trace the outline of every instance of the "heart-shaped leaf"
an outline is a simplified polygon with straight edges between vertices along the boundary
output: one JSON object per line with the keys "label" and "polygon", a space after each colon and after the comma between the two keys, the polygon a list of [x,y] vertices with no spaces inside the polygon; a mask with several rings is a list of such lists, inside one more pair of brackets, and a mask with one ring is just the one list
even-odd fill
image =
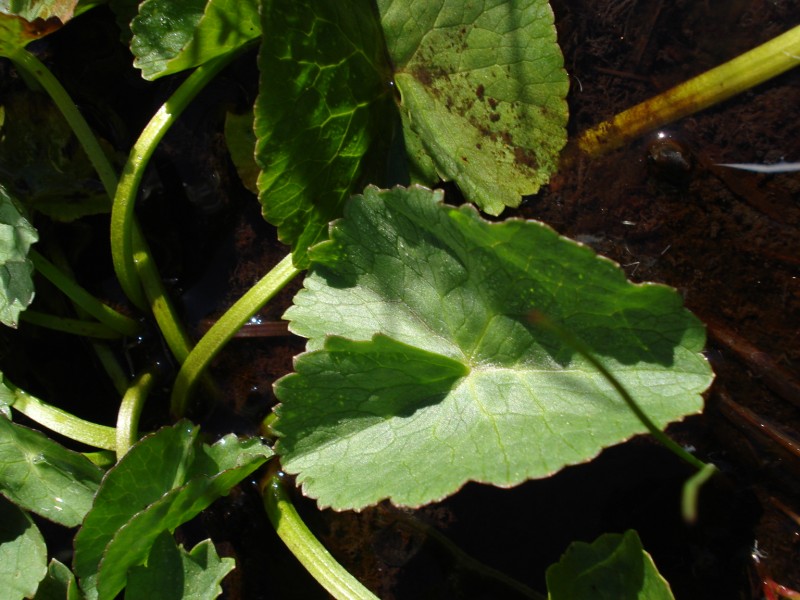
{"label": "heart-shaped leaf", "polygon": [[630,284],[618,266],[538,222],[518,220],[495,223],[483,221],[472,206],[456,208],[442,204],[442,194],[418,187],[386,191],[370,188],[347,204],[344,218],[333,225],[330,240],[311,249],[312,268],[287,315],[291,330],[308,338],[308,352],[296,357],[295,372],[277,382],[279,452],[283,465],[322,506],[357,509],[388,498],[397,504],[415,506],[446,497],[469,480],[507,486],[552,474],[565,466],[590,460],[605,447],[621,442],[646,429],[602,375],[568,344],[534,324],[533,311],[541,313],[582,340],[631,393],[659,427],[702,409],[701,393],[711,384],[711,370],[700,353],[706,336],[702,324],[684,308],[678,292],[665,286]]}

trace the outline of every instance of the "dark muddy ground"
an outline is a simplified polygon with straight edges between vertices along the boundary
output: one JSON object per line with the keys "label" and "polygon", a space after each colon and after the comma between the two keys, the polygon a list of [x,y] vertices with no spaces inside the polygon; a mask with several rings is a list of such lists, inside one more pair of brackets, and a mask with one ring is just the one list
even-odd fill
{"label": "dark muddy ground", "polygon": [[[800,68],[747,93],[666,127],[668,150],[680,152],[678,160],[662,160],[665,141],[651,136],[595,160],[571,154],[550,186],[510,215],[539,219],[620,263],[633,280],[662,282],[680,289],[688,306],[709,325],[708,357],[717,374],[704,414],[672,427],[670,433],[725,473],[704,490],[699,523],[685,526],[678,515],[680,487],[689,472],[679,461],[644,438],[607,450],[595,461],[507,491],[472,484],[445,502],[411,513],[384,506],[358,514],[321,512],[298,497],[304,517],[337,557],[383,598],[512,598],[510,589],[458,562],[429,528],[436,528],[474,558],[538,590],[544,590],[544,571],[573,542],[635,527],[678,598],[763,598],[763,577],[800,590],[800,372],[800,174],[761,175],[724,169],[717,163],[800,161]],[[219,131],[222,110],[252,101],[253,62],[251,56],[225,74],[167,137],[146,184],[139,212],[163,270],[198,335],[285,253],[227,161]],[[571,75],[570,136],[799,24],[800,4],[790,0],[708,0],[704,1],[560,0],[553,2],[566,68]],[[143,84],[120,52],[110,15],[97,10],[54,36],[39,49],[107,138],[125,149],[175,83]],[[275,537],[252,488],[245,486],[206,511],[199,522],[181,532],[189,543],[212,535],[223,553],[237,557],[238,568],[226,582],[226,598],[325,598]],[[271,382],[291,370],[291,358],[303,349],[303,340],[283,336],[236,338],[217,361],[214,371],[231,403],[197,415],[206,430],[252,432],[274,402]],[[5,369],[15,383],[47,398],[60,398],[79,415],[113,423],[113,389],[94,389],[87,399],[84,382],[73,381],[74,366],[60,358],[65,350],[90,362],[89,353],[70,339],[50,336],[46,350],[34,339],[12,339],[14,352]],[[80,277],[100,290],[111,280],[106,247],[107,224],[97,217],[97,231],[84,224],[54,227],[65,242],[83,239],[83,256],[94,257]],[[134,370],[164,353],[155,336],[126,349]],[[278,321],[299,281],[260,316],[263,321]],[[83,68],[125,75],[120,85],[92,84]],[[148,406],[143,429],[165,422],[156,398]],[[52,369],[46,382],[25,371],[34,357]],[[68,48],[69,65],[56,60],[59,48]],[[0,79],[14,79],[5,64]],[[109,49],[99,62],[97,50]]]}

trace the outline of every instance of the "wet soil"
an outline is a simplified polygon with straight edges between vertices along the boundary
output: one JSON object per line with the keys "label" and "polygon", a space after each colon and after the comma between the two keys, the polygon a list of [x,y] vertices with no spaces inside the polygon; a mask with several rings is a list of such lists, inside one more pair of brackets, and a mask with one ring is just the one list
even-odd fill
{"label": "wet soil", "polygon": [[[703,414],[671,427],[670,434],[724,471],[703,490],[700,519],[690,527],[679,518],[680,489],[690,471],[674,457],[644,437],[608,450],[592,463],[568,468],[553,477],[504,490],[470,484],[449,500],[410,513],[385,505],[359,513],[320,511],[300,496],[296,500],[306,520],[335,556],[383,598],[513,598],[514,592],[489,574],[469,568],[434,532],[443,532],[467,555],[535,589],[545,590],[544,571],[575,540],[591,541],[603,533],[636,529],[678,598],[763,598],[765,577],[800,590],[800,372],[800,173],[767,175],[729,170],[718,163],[800,161],[800,68],[736,98],[670,125],[663,132],[593,160],[567,151],[563,169],[541,193],[505,215],[539,219],[620,263],[633,281],[653,281],[677,287],[688,305],[709,327],[708,357],[717,375]],[[162,270],[196,337],[285,254],[272,228],[261,220],[257,203],[238,181],[220,138],[222,114],[253,102],[254,56],[248,56],[228,71],[198,100],[164,141],[146,181],[138,210]],[[642,1],[638,0],[558,0],[553,2],[566,68],[571,76],[569,137],[800,23],[799,4],[789,0]],[[112,19],[101,9],[60,32],[38,49],[93,118],[93,126],[123,151],[149,116],[175,85],[173,80],[144,85],[117,51]],[[180,530],[188,545],[211,535],[223,554],[237,557],[237,569],[225,582],[226,598],[326,598],[275,536],[249,483],[213,505],[197,522]],[[252,337],[235,338],[214,364],[214,374],[226,395],[224,404],[207,404],[194,415],[210,433],[254,433],[274,402],[271,383],[291,370],[291,358],[303,350],[303,340],[283,335],[256,337],[273,330],[249,327]],[[61,398],[65,408],[87,418],[113,423],[116,393],[105,383],[88,392],[71,375],[83,368],[97,368],[86,345],[67,336],[5,338],[4,371],[20,386],[48,398]],[[115,298],[103,217],[78,224],[52,224],[52,233],[75,250],[79,277],[97,292]],[[133,373],[156,359],[173,368],[155,334],[128,343],[123,351]],[[60,47],[90,55],[97,69],[97,49],[107,51],[100,63],[121,84],[86,86],[89,59],[66,64],[55,61]],[[300,280],[258,315],[263,322],[278,322]],[[153,398],[147,406],[142,429],[164,424],[166,399]],[[49,365],[46,381],[25,370],[32,362]],[[13,88],[14,73],[0,63],[4,91]],[[64,363],[65,351],[80,364]]]}

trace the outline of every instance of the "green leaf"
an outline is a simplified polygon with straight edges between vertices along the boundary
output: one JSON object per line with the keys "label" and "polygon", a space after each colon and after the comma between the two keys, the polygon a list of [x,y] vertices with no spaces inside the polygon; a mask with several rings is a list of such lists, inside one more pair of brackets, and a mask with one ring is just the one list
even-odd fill
{"label": "green leaf", "polygon": [[261,33],[258,14],[258,6],[255,0],[185,0],[178,2],[171,0],[146,0],[140,5],[138,14],[131,22],[131,50],[135,56],[134,65],[142,70],[142,77],[151,80],[201,65],[218,56],[229,53],[257,38]]}
{"label": "green leaf", "polygon": [[113,598],[124,586],[129,568],[144,563],[156,538],[164,531],[170,531],[192,518],[217,498],[224,494],[271,456],[271,451],[259,439],[239,440],[234,435],[226,436],[210,447],[199,443],[197,428],[184,421],[173,427],[163,429],[139,441],[104,478],[95,502],[75,540],[75,571],[88,598]]}
{"label": "green leaf", "polygon": [[48,567],[46,576],[39,585],[33,600],[81,600],[81,596],[74,575],[67,566],[55,559],[52,559]]}
{"label": "green leaf", "polygon": [[630,530],[623,534],[605,534],[591,544],[576,542],[571,544],[559,562],[549,567],[546,574],[549,600],[674,600],[669,585],[658,572],[649,554],[645,552],[636,531]]}
{"label": "green leaf", "polygon": [[187,600],[212,600],[222,593],[220,582],[235,567],[233,558],[220,558],[210,540],[206,540],[198,544],[189,552],[178,546],[169,532],[164,532],[154,541],[147,567],[136,567],[131,570],[125,600],[173,600],[179,598]]}
{"label": "green leaf", "polygon": [[33,264],[27,257],[31,245],[39,239],[35,229],[21,213],[4,187],[0,184],[0,322],[8,326],[16,328],[18,324],[19,314],[29,306],[33,299],[34,289],[32,278]]}
{"label": "green leaf", "polygon": [[78,0],[0,0],[0,55],[10,56],[18,49],[26,46],[29,42],[42,37],[58,29],[73,17]]}
{"label": "green leaf", "polygon": [[[29,210],[43,213],[59,221],[70,221],[84,216],[109,212],[108,199],[86,154],[79,146],[72,130],[56,106],[44,95],[26,90],[4,98],[5,119],[0,124],[0,184],[5,185],[9,193]],[[105,144],[109,156],[113,151]]]}
{"label": "green leaf", "polygon": [[304,267],[307,263],[307,248],[326,237],[329,222],[340,215],[344,202],[362,180],[377,181],[376,173],[383,173],[388,145],[386,126],[393,118],[390,78],[381,31],[371,2],[365,0],[343,3],[332,0],[294,2],[264,1],[262,11],[263,40],[259,56],[260,92],[255,105],[256,159],[262,170],[258,183],[265,219],[278,227],[279,240],[292,246],[294,265]]}
{"label": "green leaf", "polygon": [[47,551],[43,537],[29,516],[5,499],[0,498],[0,589],[3,600],[12,600],[33,597],[39,583],[45,576],[47,569]]}
{"label": "green leaf", "polygon": [[711,382],[711,370],[700,353],[706,336],[702,324],[683,307],[679,294],[664,285],[631,285],[617,265],[537,222],[520,220],[486,223],[471,206],[455,208],[440,203],[444,194],[417,187],[384,191],[371,187],[347,204],[344,218],[332,226],[331,240],[312,249],[312,268],[287,314],[291,331],[308,338],[307,351],[295,359],[296,372],[276,382],[278,446],[284,470],[297,475],[305,493],[336,509],[365,507],[387,498],[400,505],[416,506],[448,496],[469,480],[506,486],[551,475],[565,466],[590,460],[603,449],[647,430],[606,380],[583,357],[553,335],[536,327],[529,316],[535,308],[580,338],[621,381],[659,427],[702,409],[701,394]]}
{"label": "green leaf", "polygon": [[0,416],[0,493],[19,506],[57,523],[70,527],[78,525],[90,507],[102,476],[103,472],[82,455],[69,450],[37,431],[16,424]]}
{"label": "green leaf", "polygon": [[395,70],[395,81],[402,98],[401,109],[411,162],[429,179],[432,165],[442,179],[455,181],[468,199],[495,216],[507,206],[518,206],[522,195],[534,194],[556,170],[560,151],[566,142],[568,79],[557,42],[552,10],[546,0],[494,0],[466,4],[461,0],[446,0],[434,3],[411,0],[378,0],[378,5],[389,51]]}

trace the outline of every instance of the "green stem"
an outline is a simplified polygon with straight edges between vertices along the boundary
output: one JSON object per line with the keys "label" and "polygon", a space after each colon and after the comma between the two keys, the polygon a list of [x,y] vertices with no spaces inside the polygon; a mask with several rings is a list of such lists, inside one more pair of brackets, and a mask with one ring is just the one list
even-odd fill
{"label": "green stem", "polygon": [[35,250],[31,249],[28,255],[37,271],[52,283],[75,303],[108,327],[124,335],[132,336],[138,334],[141,330],[140,324],[135,320],[119,313],[98,300],[79,285],[74,280],[59,269]]}
{"label": "green stem", "polygon": [[280,475],[272,475],[262,490],[265,509],[278,535],[290,550],[306,569],[323,587],[331,595],[338,600],[379,600],[374,595],[333,558],[327,550],[316,538],[301,519],[284,488]]}
{"label": "green stem", "polygon": [[143,307],[145,302],[134,260],[134,254],[138,245],[133,225],[135,201],[144,172],[157,145],[178,117],[191,101],[239,52],[231,52],[210,61],[194,70],[165,103],[159,109],[144,129],[133,147],[123,168],[114,198],[111,216],[111,249],[114,266],[118,279],[126,295],[138,306]]}
{"label": "green stem", "polygon": [[800,25],[781,35],[725,63],[623,112],[611,119],[583,133],[578,140],[578,147],[587,154],[596,156],[618,147],[647,132],[718,103],[770,79],[800,64]]}
{"label": "green stem", "polygon": [[181,364],[185,361],[192,347],[191,340],[182,325],[170,297],[164,288],[157,266],[153,264],[151,254],[144,252],[136,252],[134,256],[140,279],[152,312],[166,343],[176,360]]}
{"label": "green stem", "polygon": [[174,383],[171,399],[171,410],[173,415],[182,415],[185,410],[190,392],[205,369],[222,348],[255,313],[300,272],[292,264],[291,255],[287,255],[268,273],[242,296],[229,310],[225,312],[200,340],[183,363]]}
{"label": "green stem", "polygon": [[118,413],[116,431],[116,443],[117,461],[121,458],[138,439],[138,423],[144,403],[156,379],[155,368],[150,368],[139,375],[127,390],[122,400]]}
{"label": "green stem", "polygon": [[70,439],[98,448],[109,450],[114,450],[116,446],[116,432],[114,428],[109,427],[83,420],[69,413],[46,403],[18,388],[5,378],[2,383],[9,388],[14,396],[12,407],[22,413],[35,422]]}
{"label": "green stem", "polygon": [[54,330],[81,336],[88,337],[106,339],[118,339],[123,335],[101,323],[79,319],[69,318],[40,312],[34,310],[28,309],[20,315],[21,320],[28,323]]}

